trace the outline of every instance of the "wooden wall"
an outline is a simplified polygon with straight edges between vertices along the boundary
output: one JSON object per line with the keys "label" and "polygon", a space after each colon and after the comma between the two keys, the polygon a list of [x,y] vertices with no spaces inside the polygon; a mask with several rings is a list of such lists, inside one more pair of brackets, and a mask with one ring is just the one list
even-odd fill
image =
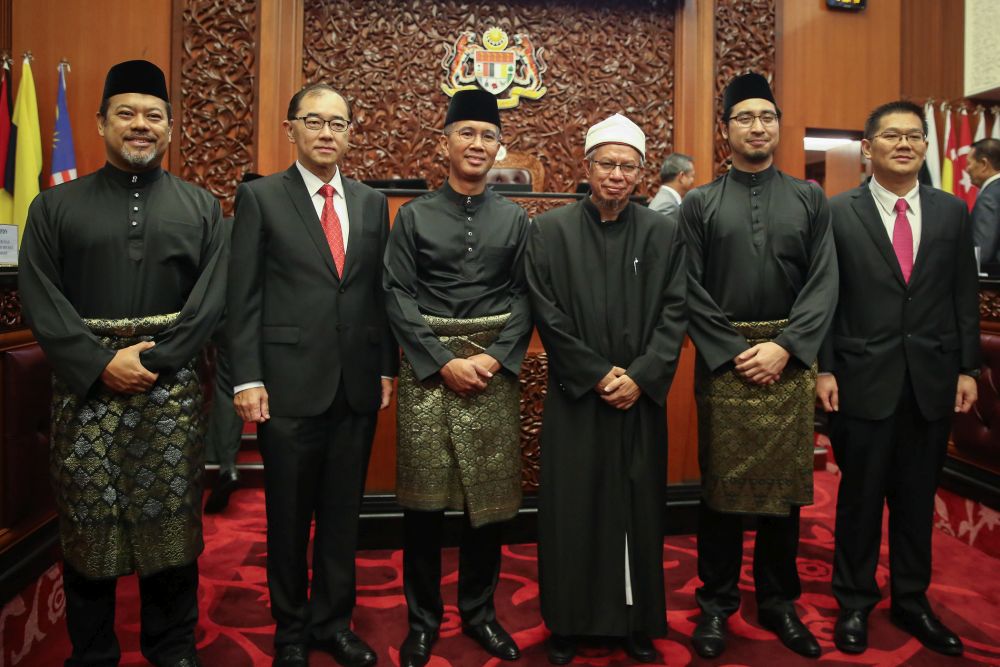
{"label": "wooden wall", "polygon": [[57,65],[62,58],[68,59],[72,70],[67,76],[67,92],[69,112],[74,137],[78,174],[87,174],[105,163],[104,141],[97,133],[95,119],[107,70],[113,64],[124,60],[140,58],[155,62],[170,76],[172,0],[144,0],[139,3],[128,0],[102,0],[98,3],[81,0],[13,0],[13,52],[15,86],[19,83],[21,71],[21,54],[28,49],[33,52],[32,73],[35,84],[39,112],[43,152],[43,182],[47,185],[50,169],[57,80]]}

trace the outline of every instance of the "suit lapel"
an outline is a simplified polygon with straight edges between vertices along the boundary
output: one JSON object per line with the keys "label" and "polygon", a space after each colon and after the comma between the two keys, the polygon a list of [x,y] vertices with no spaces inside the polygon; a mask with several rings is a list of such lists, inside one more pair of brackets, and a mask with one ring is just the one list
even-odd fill
{"label": "suit lapel", "polygon": [[876,204],[868,186],[863,184],[855,192],[852,205],[862,224],[874,243],[876,247],[900,284],[905,287],[906,283],[903,277],[895,251],[887,234]]}
{"label": "suit lapel", "polygon": [[939,209],[939,200],[932,188],[921,186],[919,193],[921,213],[921,236],[913,269],[910,282],[911,287],[922,274],[933,243],[941,231],[941,223]]}
{"label": "suit lapel", "polygon": [[285,173],[284,184],[290,198],[306,231],[316,246],[318,252],[335,278],[337,278],[337,273],[330,248],[312,202],[311,197],[307,190],[297,167],[294,163]]}
{"label": "suit lapel", "polygon": [[350,274],[357,261],[357,257],[363,252],[363,222],[360,198],[355,188],[355,182],[341,175],[341,177],[348,214],[349,236],[342,280],[346,279]]}

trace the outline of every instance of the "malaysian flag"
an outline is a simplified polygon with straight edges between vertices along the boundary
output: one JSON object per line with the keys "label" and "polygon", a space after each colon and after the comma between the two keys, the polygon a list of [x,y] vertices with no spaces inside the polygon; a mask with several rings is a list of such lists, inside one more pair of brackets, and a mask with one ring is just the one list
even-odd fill
{"label": "malaysian flag", "polygon": [[77,172],[73,139],[66,99],[66,87],[65,74],[69,67],[68,63],[63,62],[58,65],[58,79],[56,111],[54,129],[50,185],[54,186],[77,178]]}

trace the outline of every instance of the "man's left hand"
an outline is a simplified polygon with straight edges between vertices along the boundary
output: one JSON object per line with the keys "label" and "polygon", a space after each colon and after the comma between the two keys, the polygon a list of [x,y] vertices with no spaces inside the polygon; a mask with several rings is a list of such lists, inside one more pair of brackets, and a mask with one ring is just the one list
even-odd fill
{"label": "man's left hand", "polygon": [[778,380],[790,357],[789,353],[781,346],[773,342],[764,342],[753,346],[734,358],[736,371],[745,379],[759,385],[767,385],[772,384]]}
{"label": "man's left hand", "polygon": [[626,374],[622,374],[614,379],[605,386],[602,399],[611,406],[621,410],[627,410],[631,408],[642,394],[642,392],[638,385]]}
{"label": "man's left hand", "polygon": [[392,398],[394,386],[394,382],[393,378],[381,378],[381,401],[379,409],[382,410],[388,407]]}
{"label": "man's left hand", "polygon": [[466,360],[473,362],[478,366],[487,370],[492,374],[496,374],[501,368],[500,363],[490,355],[485,353],[480,353],[469,357]]}
{"label": "man's left hand", "polygon": [[976,401],[978,394],[978,388],[976,379],[968,375],[960,374],[958,377],[955,404],[955,413],[967,413]]}

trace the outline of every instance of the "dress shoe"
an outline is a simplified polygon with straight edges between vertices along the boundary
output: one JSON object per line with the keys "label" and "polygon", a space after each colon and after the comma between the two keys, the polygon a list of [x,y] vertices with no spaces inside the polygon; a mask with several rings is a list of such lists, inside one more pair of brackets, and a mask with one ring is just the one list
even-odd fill
{"label": "dress shoe", "polygon": [[314,647],[331,654],[337,662],[345,667],[368,667],[375,664],[377,660],[376,654],[371,647],[353,632],[348,629],[336,633],[330,640],[319,640],[314,643]]}
{"label": "dress shoe", "polygon": [[692,644],[697,654],[704,658],[714,658],[722,654],[725,649],[725,629],[726,619],[722,616],[702,614],[692,635]]}
{"label": "dress shoe", "polygon": [[558,665],[565,665],[572,661],[576,654],[577,648],[576,640],[570,636],[557,634],[553,633],[548,639],[547,646],[548,659],[550,663]]}
{"label": "dress shoe", "polygon": [[863,653],[867,648],[867,627],[868,611],[853,609],[844,609],[839,612],[834,631],[834,642],[836,647],[844,653],[855,654]]}
{"label": "dress shoe", "polygon": [[284,644],[277,648],[276,654],[271,667],[308,667],[308,654],[307,647],[303,644]]}
{"label": "dress shoe", "polygon": [[622,643],[624,649],[627,654],[635,660],[642,663],[650,663],[655,662],[659,659],[659,655],[654,647],[652,642],[647,634],[635,632],[624,639]]}
{"label": "dress shoe", "polygon": [[169,667],[202,667],[202,664],[199,660],[196,655],[192,655],[181,658],[175,662],[163,663]]}
{"label": "dress shoe", "polygon": [[520,658],[519,648],[510,635],[495,620],[480,624],[469,626],[463,626],[463,633],[472,638],[488,653],[503,660],[512,661]]}
{"label": "dress shoe", "polygon": [[401,667],[423,667],[429,661],[432,646],[437,639],[437,633],[414,630],[410,630],[400,648],[399,658]]}
{"label": "dress shoe", "polygon": [[209,514],[214,514],[221,513],[227,506],[231,495],[238,485],[238,473],[234,471],[221,471],[205,504],[204,513]]}
{"label": "dress shoe", "polygon": [[959,637],[945,626],[933,614],[925,612],[917,613],[907,613],[892,611],[890,615],[891,620],[894,624],[915,637],[928,648],[939,653],[950,656],[960,656],[963,652],[963,645]]}
{"label": "dress shoe", "polygon": [[818,643],[814,636],[801,621],[794,612],[760,612],[759,621],[764,628],[774,632],[785,646],[794,652],[808,658],[814,658],[819,656],[821,651]]}

